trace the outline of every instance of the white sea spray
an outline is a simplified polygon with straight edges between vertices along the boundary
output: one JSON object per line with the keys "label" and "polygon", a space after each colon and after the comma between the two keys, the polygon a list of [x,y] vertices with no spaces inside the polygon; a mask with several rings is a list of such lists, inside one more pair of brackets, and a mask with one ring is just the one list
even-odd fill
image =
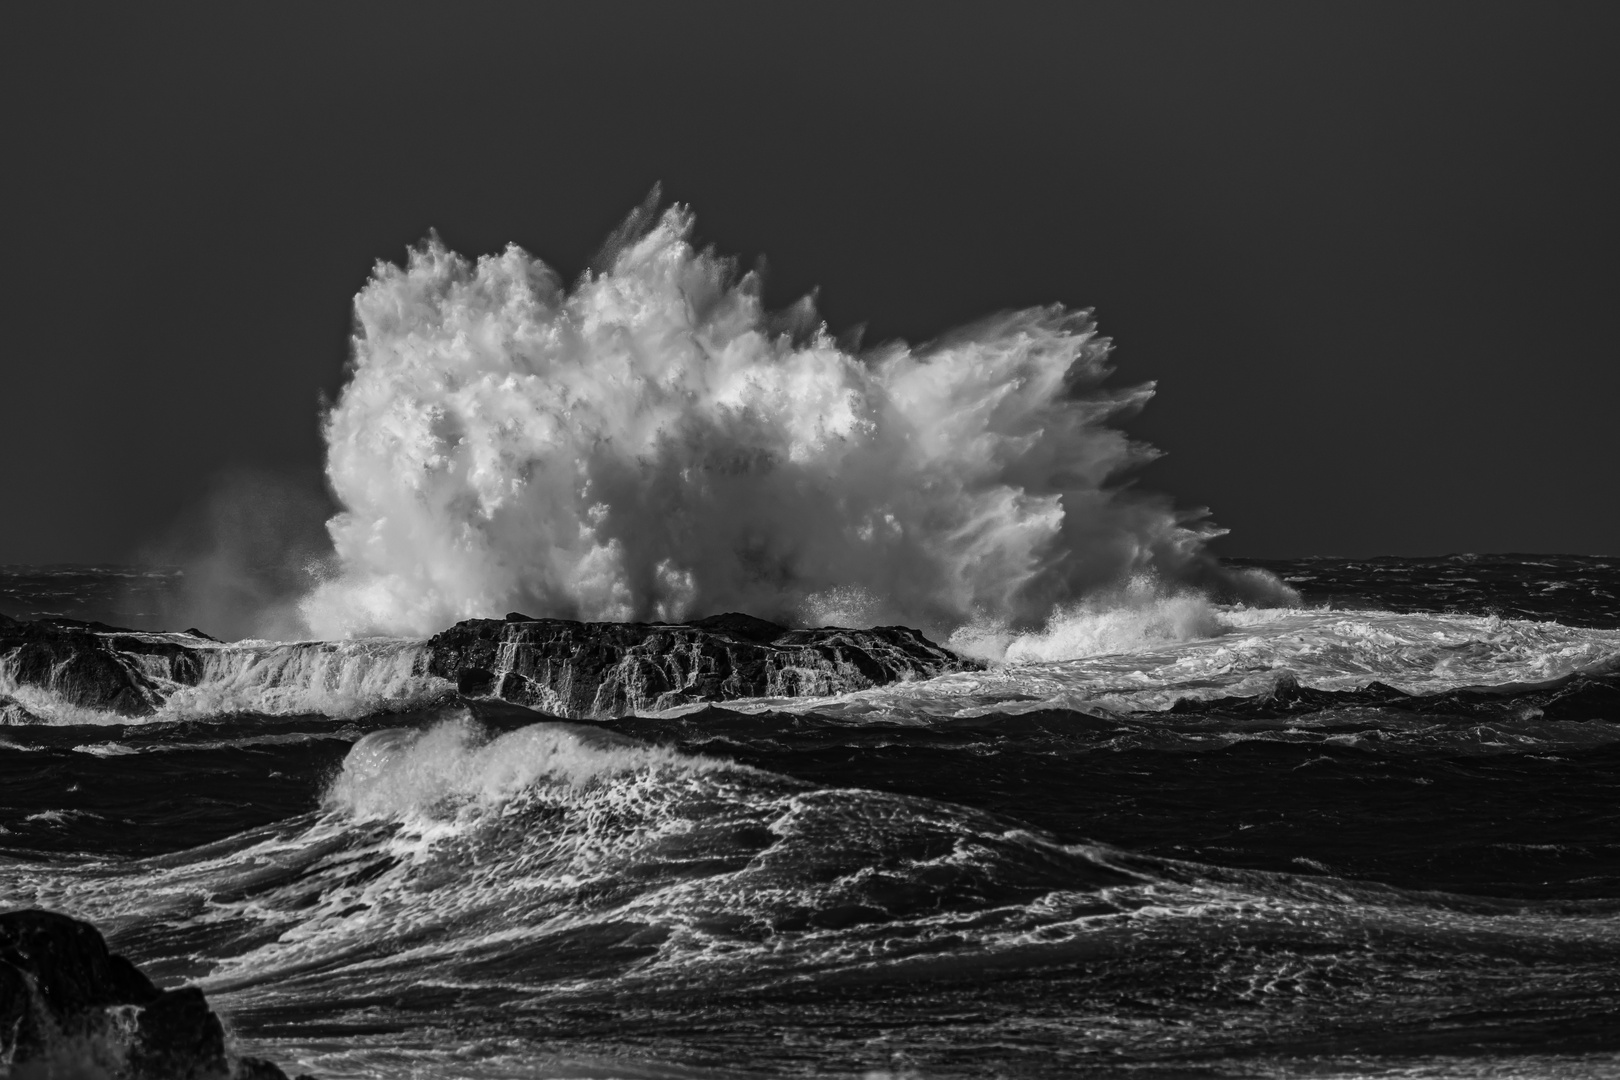
{"label": "white sea spray", "polygon": [[732,609],[793,622],[821,610],[944,633],[984,615],[1023,627],[1137,573],[1287,598],[1276,579],[1224,575],[1201,550],[1216,530],[1162,498],[1115,485],[1120,474],[1156,456],[1116,425],[1150,399],[1152,384],[1110,388],[1109,344],[1086,313],[1053,306],[1002,314],[918,349],[895,343],[858,355],[839,347],[806,303],[794,310],[795,333],[763,307],[759,278],[692,244],[692,215],[676,206],[570,290],[542,263],[515,247],[472,263],[433,240],[413,250],[405,267],[381,264],[357,300],[352,376],[325,420],[329,481],[344,510],[330,521],[337,570],[304,598],[300,611],[317,637],[428,633],[461,619],[518,609],[539,616],[673,620]]}

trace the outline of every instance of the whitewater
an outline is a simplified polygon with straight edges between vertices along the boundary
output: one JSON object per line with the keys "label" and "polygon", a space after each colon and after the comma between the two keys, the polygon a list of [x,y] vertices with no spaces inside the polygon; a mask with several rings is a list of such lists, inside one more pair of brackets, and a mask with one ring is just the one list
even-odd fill
{"label": "whitewater", "polygon": [[980,619],[1024,627],[1094,592],[1151,573],[1232,599],[1286,601],[1290,591],[1265,573],[1225,569],[1202,551],[1219,529],[1119,480],[1155,455],[1117,426],[1150,399],[1152,386],[1110,387],[1109,345],[1087,313],[1053,306],[997,315],[916,350],[898,342],[857,355],[840,348],[806,300],[784,314],[764,308],[758,273],[738,274],[733,261],[692,245],[693,215],[682,207],[632,214],[598,272],[565,289],[550,268],[517,248],[470,262],[430,239],[402,267],[382,263],[356,301],[351,377],[326,418],[327,478],[344,509],[330,524],[335,560],[299,608],[315,637],[430,633],[460,619],[509,611],[590,620],[680,619],[734,609],[797,625],[905,623],[941,635]]}

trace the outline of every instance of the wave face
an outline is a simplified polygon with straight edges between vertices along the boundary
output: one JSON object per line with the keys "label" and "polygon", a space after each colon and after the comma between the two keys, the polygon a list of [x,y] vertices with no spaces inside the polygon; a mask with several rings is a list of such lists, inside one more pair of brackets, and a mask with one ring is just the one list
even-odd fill
{"label": "wave face", "polygon": [[570,290],[542,263],[515,247],[472,263],[432,240],[412,252],[405,267],[381,264],[357,300],[352,376],[325,421],[329,482],[345,510],[329,522],[338,568],[300,606],[316,637],[430,633],[458,620],[520,609],[533,615],[598,620],[680,619],[733,609],[797,625],[902,623],[942,634],[977,617],[1027,625],[1094,588],[1144,572],[1280,599],[1289,591],[1267,575],[1222,576],[1201,548],[1218,531],[1174,510],[1167,499],[1109,487],[1110,480],[1156,455],[1113,425],[1149,400],[1152,384],[1109,389],[1109,347],[1086,312],[1052,306],[1002,314],[919,349],[894,344],[859,356],[838,346],[806,302],[784,316],[763,308],[759,277],[692,243],[693,216],[676,206]]}

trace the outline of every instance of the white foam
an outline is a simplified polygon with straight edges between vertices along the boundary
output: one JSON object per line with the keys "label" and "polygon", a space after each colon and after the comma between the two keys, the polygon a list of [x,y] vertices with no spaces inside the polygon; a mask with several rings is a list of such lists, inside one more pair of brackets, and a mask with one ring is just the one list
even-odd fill
{"label": "white foam", "polygon": [[41,822],[53,825],[64,825],[72,821],[87,819],[103,820],[103,816],[89,811],[73,809],[50,809],[27,815],[23,820],[27,822]]}
{"label": "white foam", "polygon": [[83,744],[73,747],[74,752],[82,753],[92,756],[103,757],[126,756],[138,754],[140,750],[120,743],[110,742],[93,744]]}
{"label": "white foam", "polygon": [[949,646],[963,654],[996,662],[1019,663],[1059,661],[1110,654],[1133,653],[1173,644],[1217,637],[1235,627],[1254,621],[1258,614],[1252,609],[1222,607],[1192,589],[1163,588],[1155,577],[1137,574],[1124,588],[1105,591],[1080,603],[1057,609],[1039,631],[1014,632],[1003,622],[980,619],[957,630],[948,640]]}
{"label": "white foam", "polygon": [[41,722],[52,725],[105,725],[130,723],[132,718],[117,713],[75,705],[61,699],[49,691],[16,683],[6,663],[0,661],[0,695],[10,699],[12,703],[0,708],[0,723],[21,726]]}
{"label": "white foam", "polygon": [[[1098,713],[1165,709],[1180,700],[1269,693],[1284,672],[1305,686],[1344,691],[1379,681],[1413,694],[1431,694],[1464,687],[1546,682],[1581,673],[1602,674],[1620,669],[1620,630],[1571,627],[1551,622],[1447,614],[1248,607],[1207,604],[1208,611],[1173,599],[1136,608],[1101,609],[1072,618],[1057,617],[1047,629],[1032,635],[1011,634],[1002,626],[980,624],[949,643],[997,662],[987,670],[948,675],[824,698],[771,698],[728,702],[726,708],[746,712],[766,709],[915,723],[936,717],[1051,709]],[[1219,631],[1205,637],[1207,614],[1213,612]]]}

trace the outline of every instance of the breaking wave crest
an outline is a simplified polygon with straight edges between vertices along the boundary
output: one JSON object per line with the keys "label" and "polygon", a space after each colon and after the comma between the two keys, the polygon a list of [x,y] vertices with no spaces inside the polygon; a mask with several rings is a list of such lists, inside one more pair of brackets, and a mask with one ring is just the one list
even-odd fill
{"label": "breaking wave crest", "polygon": [[1224,607],[1213,603],[1202,591],[1163,586],[1154,576],[1136,574],[1125,586],[1103,591],[1080,602],[1056,609],[1039,630],[1018,630],[1003,620],[980,619],[957,629],[948,640],[949,646],[962,654],[996,662],[1019,663],[1069,660],[1101,655],[1136,653],[1162,646],[1222,636],[1232,630],[1281,617],[1287,610]]}
{"label": "breaking wave crest", "polygon": [[919,349],[896,343],[857,355],[837,345],[806,300],[784,315],[764,309],[759,276],[691,243],[692,215],[680,206],[630,222],[615,258],[568,290],[548,267],[516,247],[472,262],[429,240],[403,266],[381,265],[357,299],[352,376],[325,421],[329,481],[345,510],[330,521],[337,568],[302,601],[301,613],[317,637],[424,634],[461,619],[520,609],[534,615],[610,620],[679,619],[732,609],[794,623],[819,610],[851,611],[868,622],[901,622],[943,634],[980,616],[1024,627],[1143,570],[1241,598],[1290,596],[1273,577],[1249,579],[1222,571],[1202,548],[1219,531],[1160,497],[1111,486],[1112,479],[1156,455],[1115,426],[1151,398],[1152,384],[1108,388],[1110,346],[1086,313],[1053,306],[1002,314]]}
{"label": "breaking wave crest", "polygon": [[[1072,937],[1087,932],[1075,919],[1135,910],[1139,898],[1110,899],[1105,890],[1144,883],[1143,875],[1114,867],[1091,845],[1068,846],[989,813],[913,797],[856,788],[823,788],[788,776],[646,744],[589,726],[542,722],[494,737],[469,716],[453,715],[421,731],[399,728],[371,733],[354,745],[324,796],[324,812],[259,832],[247,844],[183,854],[182,888],[220,898],[212,913],[236,943],[200,981],[209,993],[293,994],[332,1010],[431,983],[474,993],[522,985],[542,996],[587,985],[615,993],[674,974],[689,985],[767,970],[791,974],[942,958],[964,947],[983,952],[1019,948],[1033,935]],[[86,878],[74,905],[92,915],[173,903],[173,890],[103,886]],[[173,866],[155,861],[133,869],[162,880]]]}
{"label": "breaking wave crest", "polygon": [[496,806],[540,782],[577,788],[600,778],[647,770],[702,771],[720,767],[720,763],[639,742],[605,731],[564,723],[535,724],[491,739],[470,716],[459,716],[426,729],[392,728],[370,733],[354,744],[326,795],[327,807],[343,810],[359,819],[416,819],[468,807],[483,809]]}

